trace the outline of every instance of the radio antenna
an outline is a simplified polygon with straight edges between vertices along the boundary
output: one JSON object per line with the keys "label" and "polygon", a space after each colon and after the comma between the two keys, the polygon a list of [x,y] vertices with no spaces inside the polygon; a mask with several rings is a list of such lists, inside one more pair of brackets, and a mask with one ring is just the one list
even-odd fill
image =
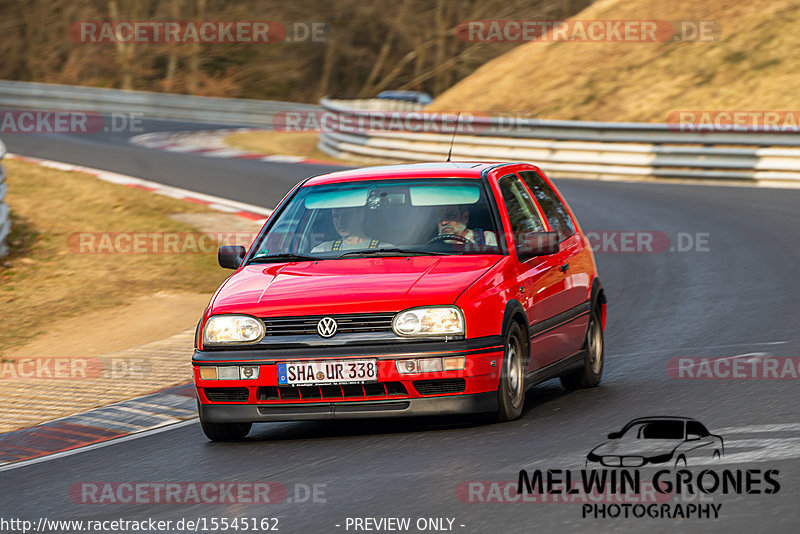
{"label": "radio antenna", "polygon": [[449,162],[451,161],[451,157],[453,148],[454,141],[459,124],[460,114],[460,110],[457,115],[456,125],[455,126],[449,150],[447,160],[445,161]]}

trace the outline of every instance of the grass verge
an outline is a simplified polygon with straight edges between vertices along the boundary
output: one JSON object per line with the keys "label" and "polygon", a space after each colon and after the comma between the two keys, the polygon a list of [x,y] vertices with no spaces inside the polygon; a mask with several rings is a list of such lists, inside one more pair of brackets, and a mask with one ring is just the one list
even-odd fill
{"label": "grass verge", "polygon": [[9,241],[11,253],[0,261],[0,316],[4,319],[0,332],[0,355],[7,357],[12,350],[48,330],[49,325],[93,311],[127,304],[137,298],[165,291],[184,291],[212,293],[229,273],[219,268],[213,253],[111,254],[81,254],[67,244],[70,236],[82,232],[192,232],[194,227],[170,218],[176,213],[215,213],[202,206],[136,189],[104,182],[86,174],[62,171],[13,160],[4,160],[8,184],[7,202],[11,208],[12,230]]}
{"label": "grass verge", "polygon": [[284,155],[302,157],[337,164],[353,164],[354,161],[335,158],[317,148],[318,140],[318,134],[314,132],[292,132],[258,131],[233,134],[225,138],[223,142],[232,147],[251,152],[269,155]]}

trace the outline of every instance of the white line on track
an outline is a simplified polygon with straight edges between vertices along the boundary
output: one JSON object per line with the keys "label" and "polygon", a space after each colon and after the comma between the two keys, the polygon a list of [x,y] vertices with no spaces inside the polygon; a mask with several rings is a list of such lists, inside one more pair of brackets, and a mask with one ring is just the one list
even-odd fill
{"label": "white line on track", "polygon": [[156,427],[152,429],[112,439],[111,440],[51,454],[41,457],[12,463],[8,463],[0,465],[0,472],[7,471],[73,455],[141,438],[153,435],[196,423],[197,417],[193,419]]}
{"label": "white line on track", "polygon": [[767,345],[780,345],[787,344],[789,341],[771,341],[769,342],[757,342],[730,344],[700,346],[682,347],[667,349],[644,350],[640,351],[626,353],[614,354],[614,357],[636,356],[644,354],[654,354],[668,352],[675,352],[701,350],[709,349],[747,347]]}
{"label": "white line on track", "polygon": [[132,176],[94,168],[39,158],[24,156],[8,153],[5,158],[16,159],[66,171],[82,172],[94,176],[100,180],[123,185],[134,185],[152,188],[156,193],[175,198],[191,198],[201,200],[216,205],[221,205],[238,210],[268,216],[272,213],[271,209],[185,189],[146,180]]}

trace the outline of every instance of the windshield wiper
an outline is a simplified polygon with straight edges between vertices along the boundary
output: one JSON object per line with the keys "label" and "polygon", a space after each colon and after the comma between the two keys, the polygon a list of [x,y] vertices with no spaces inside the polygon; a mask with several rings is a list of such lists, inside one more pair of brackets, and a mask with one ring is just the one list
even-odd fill
{"label": "windshield wiper", "polygon": [[381,255],[398,255],[402,256],[411,255],[435,255],[439,256],[444,255],[449,255],[448,253],[435,251],[418,250],[397,248],[380,248],[376,249],[368,249],[346,252],[338,256],[339,258],[346,257]]}
{"label": "windshield wiper", "polygon": [[283,261],[312,261],[321,259],[320,257],[314,256],[290,253],[283,254],[277,254],[255,257],[251,259],[249,263],[265,263]]}

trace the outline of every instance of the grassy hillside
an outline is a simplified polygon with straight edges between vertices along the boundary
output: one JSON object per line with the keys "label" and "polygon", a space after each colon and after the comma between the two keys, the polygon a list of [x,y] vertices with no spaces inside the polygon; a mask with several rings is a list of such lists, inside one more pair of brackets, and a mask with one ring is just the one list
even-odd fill
{"label": "grassy hillside", "polygon": [[800,4],[791,0],[711,0],[703,2],[684,0],[601,0],[576,15],[574,19],[649,20],[713,20],[719,32],[715,40],[690,42],[528,42],[491,61],[444,93],[431,106],[432,111],[457,109],[492,112],[506,111],[532,113],[542,118],[593,120],[663,122],[675,110],[798,110],[800,82],[800,33],[797,29],[800,18]]}

